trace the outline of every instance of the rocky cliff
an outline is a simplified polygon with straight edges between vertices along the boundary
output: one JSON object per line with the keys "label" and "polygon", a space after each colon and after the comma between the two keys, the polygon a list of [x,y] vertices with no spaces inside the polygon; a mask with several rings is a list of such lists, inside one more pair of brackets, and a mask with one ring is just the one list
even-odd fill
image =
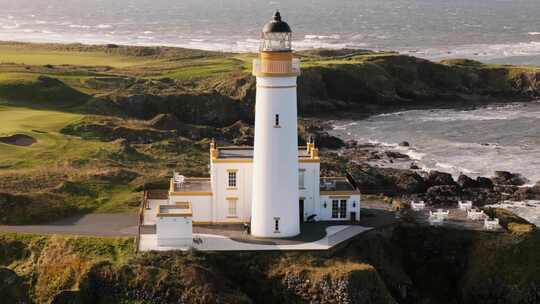
{"label": "rocky cliff", "polygon": [[[540,232],[534,228],[506,233],[492,233],[420,226],[413,223],[402,223],[368,232],[333,250],[326,252],[251,253],[155,252],[135,255],[130,251],[132,239],[102,239],[83,237],[49,237],[4,235],[0,236],[0,294],[5,299],[13,299],[14,303],[142,303],[401,303],[464,303],[468,304],[497,303],[538,304],[540,283],[539,266]],[[500,215],[507,227],[519,219]]]}

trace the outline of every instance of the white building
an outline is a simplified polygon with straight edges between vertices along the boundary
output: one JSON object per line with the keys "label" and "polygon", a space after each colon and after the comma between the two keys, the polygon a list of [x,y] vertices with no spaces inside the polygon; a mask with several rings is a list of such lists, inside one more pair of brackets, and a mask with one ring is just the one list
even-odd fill
{"label": "white building", "polygon": [[[213,142],[210,147],[210,178],[185,178],[175,174],[170,183],[168,204],[178,206],[189,206],[193,224],[235,224],[250,223],[252,236],[277,238],[294,236],[300,233],[301,223],[308,220],[325,221],[358,221],[360,216],[360,194],[353,181],[343,177],[320,177],[320,162],[318,150],[312,142],[303,147],[298,147],[296,82],[300,71],[299,60],[293,58],[291,43],[292,39],[290,27],[281,18],[278,11],[272,20],[263,28],[260,57],[253,62],[253,73],[257,78],[257,84],[254,147],[219,147]],[[163,227],[157,227],[158,238],[160,231],[166,231]]]}

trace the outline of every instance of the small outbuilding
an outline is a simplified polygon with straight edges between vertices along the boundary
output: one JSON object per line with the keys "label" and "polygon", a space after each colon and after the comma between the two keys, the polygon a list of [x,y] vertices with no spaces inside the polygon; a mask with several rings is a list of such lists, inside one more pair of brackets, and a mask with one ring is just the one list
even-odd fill
{"label": "small outbuilding", "polygon": [[191,203],[187,202],[181,202],[171,205],[159,205],[156,221],[156,230],[158,246],[192,246],[193,242],[193,224]]}

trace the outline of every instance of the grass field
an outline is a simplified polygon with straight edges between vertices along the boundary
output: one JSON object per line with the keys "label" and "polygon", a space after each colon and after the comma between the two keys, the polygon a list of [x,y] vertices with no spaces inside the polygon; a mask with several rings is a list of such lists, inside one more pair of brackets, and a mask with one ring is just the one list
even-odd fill
{"label": "grass field", "polygon": [[17,169],[56,165],[75,160],[89,157],[101,149],[107,149],[112,150],[112,146],[106,143],[88,140],[83,140],[79,138],[64,135],[57,132],[64,126],[79,120],[84,116],[77,114],[53,111],[37,110],[19,107],[4,106],[0,106],[0,136],[4,136],[16,134],[25,134],[35,138],[38,142],[28,147],[21,147],[8,144],[0,143],[0,165],[4,168]]}
{"label": "grass field", "polygon": [[28,47],[28,45],[0,45],[0,64],[10,63],[32,65],[68,65],[91,66],[108,66],[116,68],[122,68],[137,65],[145,64],[148,60],[144,58],[116,55],[98,51],[90,52],[55,51],[44,49]]}

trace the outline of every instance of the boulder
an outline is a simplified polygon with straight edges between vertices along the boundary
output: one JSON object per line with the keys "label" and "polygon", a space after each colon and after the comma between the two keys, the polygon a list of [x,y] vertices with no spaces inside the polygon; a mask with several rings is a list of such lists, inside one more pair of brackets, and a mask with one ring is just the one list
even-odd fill
{"label": "boulder", "polygon": [[328,132],[322,131],[311,134],[308,135],[314,138],[315,144],[317,148],[326,149],[338,149],[344,147],[346,144],[340,138],[330,135]]}
{"label": "boulder", "polygon": [[536,185],[532,187],[525,187],[517,189],[513,194],[512,197],[513,200],[521,201],[524,200],[540,200],[540,185],[536,184],[538,185]]}
{"label": "boulder", "polygon": [[462,188],[478,188],[479,184],[477,181],[463,174],[458,177],[458,182],[457,180],[458,185]]}
{"label": "boulder", "polygon": [[417,173],[413,171],[409,170],[395,169],[385,168],[381,170],[382,175],[384,175],[386,180],[395,187],[399,194],[406,194],[421,193],[426,191],[427,185],[424,179]]}
{"label": "boulder", "polygon": [[428,174],[426,181],[428,187],[436,186],[449,185],[456,185],[456,183],[453,178],[451,174],[438,171],[430,171]]}
{"label": "boulder", "polygon": [[505,185],[509,185],[520,186],[524,185],[529,181],[524,177],[520,175],[522,174],[517,173],[513,173],[506,171],[495,171],[495,175],[492,179],[492,180],[494,184]]}
{"label": "boulder", "polygon": [[419,170],[420,168],[417,164],[413,163],[410,164],[410,169],[413,170]]}
{"label": "boulder", "polygon": [[409,147],[410,145],[410,143],[406,141],[403,141],[399,143],[399,146],[405,147]]}
{"label": "boulder", "polygon": [[460,199],[461,193],[459,186],[455,185],[439,185],[437,186],[433,186],[428,189],[426,193],[426,200],[432,205],[444,205],[452,203],[456,203]]}
{"label": "boulder", "polygon": [[392,160],[393,159],[409,159],[411,158],[407,155],[394,151],[385,151],[384,153],[388,158]]}
{"label": "boulder", "polygon": [[477,177],[476,181],[478,185],[479,188],[486,188],[493,189],[494,185],[491,179],[484,177]]}
{"label": "boulder", "polygon": [[358,144],[359,143],[355,140],[349,140],[345,142],[345,147],[350,149],[351,148],[355,148]]}

